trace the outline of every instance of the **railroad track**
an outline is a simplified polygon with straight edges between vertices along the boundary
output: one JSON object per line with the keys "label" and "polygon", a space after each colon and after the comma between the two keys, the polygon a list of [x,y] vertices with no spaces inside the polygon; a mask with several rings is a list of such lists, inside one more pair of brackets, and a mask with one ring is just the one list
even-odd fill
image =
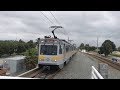
{"label": "railroad track", "polygon": [[29,71],[17,76],[18,77],[25,77],[30,78],[43,79],[53,79],[56,74],[59,74],[57,73],[61,70],[60,69],[56,70],[44,70],[41,68],[42,69],[36,68],[34,69],[33,69]]}
{"label": "railroad track", "polygon": [[42,71],[33,78],[46,79],[53,79],[56,74],[59,74],[57,73],[61,70],[60,69],[56,70],[44,70]]}
{"label": "railroad track", "polygon": [[38,73],[39,75],[40,69],[36,67],[36,68],[33,69],[19,75],[16,77],[23,77],[34,78]]}
{"label": "railroad track", "polygon": [[85,54],[93,57],[105,63],[118,70],[120,70],[120,63],[113,62],[112,60],[101,56],[92,54],[87,53]]}

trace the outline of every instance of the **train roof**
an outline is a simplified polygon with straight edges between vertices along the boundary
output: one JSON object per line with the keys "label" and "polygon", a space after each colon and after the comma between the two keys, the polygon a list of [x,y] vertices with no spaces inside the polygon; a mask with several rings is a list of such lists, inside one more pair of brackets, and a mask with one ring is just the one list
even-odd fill
{"label": "train roof", "polygon": [[40,40],[40,41],[51,40],[60,42],[65,43],[72,45],[75,45],[73,44],[72,44],[67,41],[63,39],[55,38],[43,38],[41,39]]}

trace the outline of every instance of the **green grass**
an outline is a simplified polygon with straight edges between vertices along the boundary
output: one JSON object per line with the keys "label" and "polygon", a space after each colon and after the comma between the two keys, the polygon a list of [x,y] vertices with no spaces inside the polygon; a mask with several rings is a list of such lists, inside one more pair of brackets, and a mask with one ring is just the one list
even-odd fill
{"label": "green grass", "polygon": [[120,57],[120,54],[118,54],[112,53],[111,55],[113,56]]}

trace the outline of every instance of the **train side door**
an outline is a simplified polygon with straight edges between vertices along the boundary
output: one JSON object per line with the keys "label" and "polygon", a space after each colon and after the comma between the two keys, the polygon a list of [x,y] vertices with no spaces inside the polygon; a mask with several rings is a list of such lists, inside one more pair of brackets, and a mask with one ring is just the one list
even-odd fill
{"label": "train side door", "polygon": [[66,57],[66,47],[64,43],[63,50],[63,54],[65,60]]}

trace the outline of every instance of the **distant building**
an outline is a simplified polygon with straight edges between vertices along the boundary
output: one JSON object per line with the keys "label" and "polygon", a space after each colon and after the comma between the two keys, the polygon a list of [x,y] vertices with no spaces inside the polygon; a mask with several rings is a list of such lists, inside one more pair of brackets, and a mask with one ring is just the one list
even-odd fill
{"label": "distant building", "polygon": [[81,52],[81,49],[79,49],[79,52]]}
{"label": "distant building", "polygon": [[85,53],[86,51],[87,50],[83,49],[80,51]]}

